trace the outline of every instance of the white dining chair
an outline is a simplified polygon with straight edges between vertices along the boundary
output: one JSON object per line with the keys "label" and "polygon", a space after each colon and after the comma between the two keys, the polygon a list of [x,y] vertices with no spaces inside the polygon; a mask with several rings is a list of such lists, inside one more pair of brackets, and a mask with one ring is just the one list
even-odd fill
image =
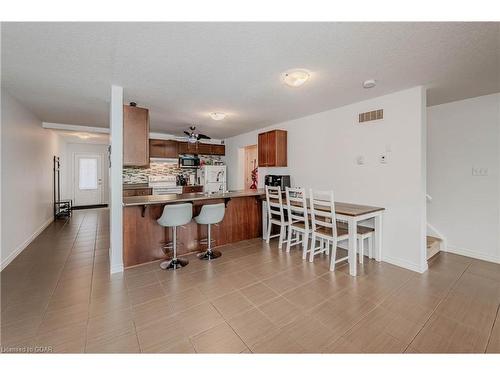
{"label": "white dining chair", "polygon": [[[265,186],[266,197],[267,211],[267,224],[266,243],[269,243],[271,238],[279,236],[278,248],[281,249],[284,242],[288,242],[285,239],[288,223],[285,216],[283,205],[282,192],[280,187]],[[279,234],[271,235],[272,231],[272,225],[276,225],[280,227],[280,231]]]}
{"label": "white dining chair", "polygon": [[290,252],[291,246],[302,244],[303,251],[302,259],[306,259],[308,248],[309,237],[311,233],[311,229],[309,225],[306,196],[304,188],[292,188],[286,187],[286,203],[288,214],[288,231],[286,252]]}
{"label": "white dining chair", "polygon": [[[310,188],[309,200],[310,202],[309,207],[312,226],[311,239],[311,247],[309,251],[309,261],[313,262],[315,254],[326,253],[328,255],[330,246],[332,247],[330,263],[330,270],[333,271],[336,264],[349,258],[346,256],[337,260],[337,245],[339,241],[348,240],[348,230],[337,225],[335,210],[334,196],[333,191],[314,191]],[[319,241],[319,246],[315,246],[318,239]],[[325,247],[323,243],[327,243]]]}

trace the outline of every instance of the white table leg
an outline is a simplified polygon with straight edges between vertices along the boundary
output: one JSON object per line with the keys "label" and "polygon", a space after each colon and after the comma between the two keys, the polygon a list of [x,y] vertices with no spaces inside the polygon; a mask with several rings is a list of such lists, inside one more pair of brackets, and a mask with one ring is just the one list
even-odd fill
{"label": "white table leg", "polygon": [[349,238],[348,245],[349,271],[351,276],[357,276],[357,262],[356,258],[357,254],[357,221],[353,218],[348,219],[348,232]]}
{"label": "white table leg", "polygon": [[375,257],[376,261],[380,262],[382,257],[382,224],[383,218],[382,214],[379,214],[374,217],[374,225],[375,229],[374,233],[374,237]]}

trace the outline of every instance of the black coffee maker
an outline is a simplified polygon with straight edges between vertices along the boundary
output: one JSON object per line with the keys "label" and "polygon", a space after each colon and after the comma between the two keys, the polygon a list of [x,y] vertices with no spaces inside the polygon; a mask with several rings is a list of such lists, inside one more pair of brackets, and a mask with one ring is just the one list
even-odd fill
{"label": "black coffee maker", "polygon": [[264,184],[267,186],[279,186],[282,191],[284,191],[286,187],[291,187],[290,180],[290,176],[288,175],[266,175],[264,179]]}

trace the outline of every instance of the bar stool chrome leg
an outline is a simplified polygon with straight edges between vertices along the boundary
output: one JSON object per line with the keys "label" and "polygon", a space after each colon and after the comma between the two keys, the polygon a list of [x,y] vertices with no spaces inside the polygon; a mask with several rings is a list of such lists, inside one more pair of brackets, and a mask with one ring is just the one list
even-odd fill
{"label": "bar stool chrome leg", "polygon": [[176,233],[177,229],[177,226],[173,226],[173,257],[164,261],[160,263],[160,268],[165,270],[168,269],[175,269],[173,270],[187,266],[189,263],[188,259],[182,258],[178,258],[177,255],[177,237]]}
{"label": "bar stool chrome leg", "polygon": [[211,247],[211,224],[208,224],[208,234],[207,245],[208,247],[206,251],[199,254],[198,253],[198,258],[204,260],[208,260],[215,259],[221,257],[222,253],[220,251],[214,250]]}

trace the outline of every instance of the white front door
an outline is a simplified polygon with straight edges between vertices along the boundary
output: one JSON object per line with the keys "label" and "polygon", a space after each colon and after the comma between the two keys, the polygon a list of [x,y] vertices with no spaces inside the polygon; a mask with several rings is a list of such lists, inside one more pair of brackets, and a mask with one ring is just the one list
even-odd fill
{"label": "white front door", "polygon": [[103,178],[102,173],[103,169],[102,164],[102,156],[98,154],[76,153],[74,156],[74,206],[98,205],[102,203],[102,184]]}

